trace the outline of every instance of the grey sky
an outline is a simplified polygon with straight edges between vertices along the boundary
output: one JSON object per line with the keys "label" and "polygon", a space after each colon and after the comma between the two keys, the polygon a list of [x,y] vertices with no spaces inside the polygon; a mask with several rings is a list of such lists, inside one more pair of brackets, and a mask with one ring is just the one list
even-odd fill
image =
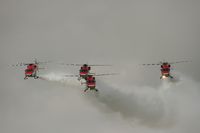
{"label": "grey sky", "polygon": [[21,0],[17,1],[7,0],[1,0],[0,8],[1,18],[1,53],[1,61],[9,63],[19,60],[29,59],[34,57],[38,57],[42,59],[47,59],[62,60],[72,62],[86,61],[93,62],[110,62],[114,64],[123,64],[121,63],[132,64],[135,62],[148,63],[158,62],[163,59],[171,61],[177,60],[190,59],[198,62],[196,65],[187,65],[180,69],[186,73],[191,75],[200,80],[198,69],[199,63],[199,49],[200,49],[199,28],[200,19],[199,14],[199,1],[173,0],[174,1],[158,0],[145,1],[137,0],[132,1],[128,0],[123,1],[117,0],[113,1],[87,0],[81,1],[77,0],[65,1],[38,0],[34,1],[30,0]]}
{"label": "grey sky", "polygon": [[[126,126],[126,120],[119,118],[109,118],[103,113],[93,106],[84,101],[80,102],[83,98],[77,95],[78,92],[70,90],[71,96],[66,88],[71,88],[68,85],[64,86],[54,83],[39,81],[23,81],[23,68],[5,68],[6,65],[16,63],[21,61],[30,62],[34,58],[41,60],[47,60],[60,61],[68,63],[83,63],[114,64],[113,68],[93,68],[99,72],[115,72],[119,71],[121,75],[112,79],[108,78],[104,79],[105,83],[112,84],[116,83],[121,87],[122,85],[133,86],[146,86],[158,88],[161,83],[159,79],[160,74],[159,67],[143,67],[138,65],[142,63],[156,63],[163,60],[171,61],[184,60],[192,60],[192,63],[180,64],[174,65],[172,73],[178,77],[182,75],[189,77],[196,86],[191,88],[199,88],[200,74],[199,70],[200,64],[199,58],[200,42],[200,0],[55,0],[0,0],[0,47],[1,75],[0,82],[1,86],[0,95],[0,124],[4,128],[0,128],[0,132],[5,133],[18,132],[16,133],[38,132],[65,132],[69,131],[80,132],[81,129],[90,132],[94,132],[99,129],[106,127],[104,132],[122,132],[121,130],[127,129],[127,132],[133,132],[132,127]],[[64,68],[56,66],[50,66],[52,71],[60,71],[64,73],[77,71],[75,68]],[[78,109],[83,109],[83,114],[88,112],[94,113],[93,118],[88,118],[90,115],[76,117],[78,120],[74,120],[74,115],[80,115]],[[81,123],[90,123],[94,121],[91,128],[87,128],[81,127]],[[70,101],[65,104],[65,100],[74,101],[74,104],[69,106]],[[80,130],[76,129],[78,121],[80,126]],[[176,132],[169,129],[164,132]],[[47,69],[43,74],[51,71]],[[65,129],[65,123],[69,124]],[[64,116],[71,113],[71,116]],[[55,120],[59,120],[57,125]],[[119,119],[117,123],[115,119]],[[24,128],[24,124],[28,127]],[[72,88],[79,88],[73,86]],[[102,122],[105,122],[102,126]],[[122,124],[122,127],[118,126]]]}

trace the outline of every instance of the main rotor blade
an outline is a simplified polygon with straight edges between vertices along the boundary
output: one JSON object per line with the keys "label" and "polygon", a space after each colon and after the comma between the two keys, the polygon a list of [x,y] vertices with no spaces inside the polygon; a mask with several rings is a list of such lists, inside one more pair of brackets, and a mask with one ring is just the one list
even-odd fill
{"label": "main rotor blade", "polygon": [[110,76],[115,75],[119,75],[119,73],[108,73],[106,74],[95,74],[92,76]]}
{"label": "main rotor blade", "polygon": [[177,61],[175,62],[171,62],[168,64],[172,64],[183,63],[187,63],[192,61]]}
{"label": "main rotor blade", "polygon": [[31,63],[26,63],[22,62],[15,64],[10,65],[13,67],[17,66],[16,67],[22,66],[26,66],[30,64],[46,64],[51,62],[51,61],[37,62],[37,60],[33,60],[35,61]]}
{"label": "main rotor blade", "polygon": [[160,61],[162,62],[155,64],[156,63],[150,64],[141,64],[144,66],[149,66],[162,65],[164,63],[172,64],[183,63],[192,62],[190,61],[183,61],[169,62],[164,62]]}
{"label": "main rotor blade", "polygon": [[79,75],[65,75],[65,77],[79,77]]}
{"label": "main rotor blade", "polygon": [[107,64],[103,65],[93,64],[88,66],[111,66],[113,65]]}
{"label": "main rotor blade", "polygon": [[53,62],[51,61],[44,61],[40,62],[41,61],[37,62],[34,63],[38,64],[45,64]]}
{"label": "main rotor blade", "polygon": [[60,63],[61,65],[74,66],[82,66],[84,64],[72,64]]}
{"label": "main rotor blade", "polygon": [[[61,63],[61,65],[74,66],[83,66],[85,64],[71,64]],[[113,65],[106,64],[104,65],[105,64],[100,65],[102,64],[93,64],[89,65],[91,64],[87,64],[85,65],[92,66],[111,66]]]}
{"label": "main rotor blade", "polygon": [[159,64],[143,64],[141,65],[148,66],[161,65]]}
{"label": "main rotor blade", "polygon": [[29,64],[25,63],[21,63],[23,62],[19,63],[10,65],[13,67],[17,66],[17,67],[21,66],[25,66]]}

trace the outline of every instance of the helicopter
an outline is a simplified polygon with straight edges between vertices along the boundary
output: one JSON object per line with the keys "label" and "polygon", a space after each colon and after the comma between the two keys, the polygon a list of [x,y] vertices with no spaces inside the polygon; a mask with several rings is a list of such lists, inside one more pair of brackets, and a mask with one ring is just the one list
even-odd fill
{"label": "helicopter", "polygon": [[96,89],[96,80],[94,76],[92,75],[88,75],[86,79],[86,89],[84,91],[85,93],[88,89],[92,90],[96,90],[94,91],[98,92],[98,89]]}
{"label": "helicopter", "polygon": [[36,58],[33,63],[22,63],[22,62],[15,65],[11,65],[14,67],[15,66],[21,66],[19,67],[24,66],[26,66],[26,70],[25,68],[24,73],[25,75],[24,80],[29,79],[27,78],[31,77],[35,79],[38,79],[39,77],[37,74],[39,70],[39,69],[43,69],[45,68],[39,68],[39,64],[42,64],[49,63],[49,61],[45,62],[38,62]]}
{"label": "helicopter", "polygon": [[78,77],[79,82],[81,79],[85,79],[86,81],[86,79],[89,74],[94,74],[90,72],[92,66],[112,66],[110,65],[99,65],[95,64],[91,65],[87,64],[66,64],[62,63],[63,65],[78,66],[80,67],[79,72],[79,74],[77,75],[64,75],[67,77]]}
{"label": "helicopter", "polygon": [[[94,91],[98,92],[98,89],[96,89],[96,81],[95,76],[104,76],[115,75],[118,73],[112,73],[98,74],[92,73],[90,72],[91,68],[91,66],[112,66],[110,65],[95,65],[81,64],[83,65],[79,64],[66,64],[69,65],[76,66],[80,66],[79,73],[80,74],[74,75],[65,75],[65,77],[78,77],[78,80],[81,81],[81,85],[86,84],[86,89],[84,91],[85,93],[88,89],[92,90],[96,90]],[[86,82],[82,82],[81,80],[82,79]]]}
{"label": "helicopter", "polygon": [[[85,93],[88,89],[92,90],[95,90],[96,92],[100,91],[96,88],[96,80],[95,76],[105,76],[112,75],[116,75],[117,73],[103,74],[96,74],[92,73],[94,74],[88,74],[88,75],[85,81],[87,82],[85,82],[86,86],[86,89],[84,91]],[[84,84],[83,82],[82,84]]]}
{"label": "helicopter", "polygon": [[161,74],[160,79],[164,79],[169,78],[173,79],[174,78],[171,74],[170,72],[171,70],[171,65],[174,64],[181,63],[190,62],[192,61],[184,61],[170,62],[162,61],[164,62],[161,61],[160,63],[150,64],[143,64],[141,65],[148,66],[154,66],[159,65],[160,67]]}

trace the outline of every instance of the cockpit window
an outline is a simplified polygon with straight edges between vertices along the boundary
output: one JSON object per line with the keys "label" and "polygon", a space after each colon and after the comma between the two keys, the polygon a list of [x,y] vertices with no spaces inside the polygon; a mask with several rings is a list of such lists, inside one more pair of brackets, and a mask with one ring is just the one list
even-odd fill
{"label": "cockpit window", "polygon": [[169,68],[165,68],[163,69],[161,70],[163,71],[169,71]]}
{"label": "cockpit window", "polygon": [[33,72],[33,70],[31,69],[26,69],[26,72]]}
{"label": "cockpit window", "polygon": [[81,69],[80,72],[88,72],[88,70],[85,70]]}
{"label": "cockpit window", "polygon": [[95,80],[89,80],[88,83],[95,83]]}

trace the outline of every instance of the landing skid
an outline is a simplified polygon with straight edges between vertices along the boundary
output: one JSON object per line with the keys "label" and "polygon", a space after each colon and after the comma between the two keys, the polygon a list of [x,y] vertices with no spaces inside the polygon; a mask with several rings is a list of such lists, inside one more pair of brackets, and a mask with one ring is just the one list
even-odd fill
{"label": "landing skid", "polygon": [[90,91],[95,90],[93,91],[99,92],[99,90],[95,88],[96,89],[93,89],[87,88],[83,91],[86,92],[87,92],[88,89],[90,89]]}
{"label": "landing skid", "polygon": [[[37,79],[39,78],[39,76],[35,76],[32,78]],[[24,80],[28,79],[28,76],[26,76],[25,78],[24,76]]]}
{"label": "landing skid", "polygon": [[38,79],[39,77],[40,76],[35,76],[34,79]]}
{"label": "landing skid", "polygon": [[170,75],[167,77],[165,77],[161,76],[160,79],[170,78],[173,79],[174,77]]}
{"label": "landing skid", "polygon": [[79,82],[81,79],[81,77],[78,77]]}

